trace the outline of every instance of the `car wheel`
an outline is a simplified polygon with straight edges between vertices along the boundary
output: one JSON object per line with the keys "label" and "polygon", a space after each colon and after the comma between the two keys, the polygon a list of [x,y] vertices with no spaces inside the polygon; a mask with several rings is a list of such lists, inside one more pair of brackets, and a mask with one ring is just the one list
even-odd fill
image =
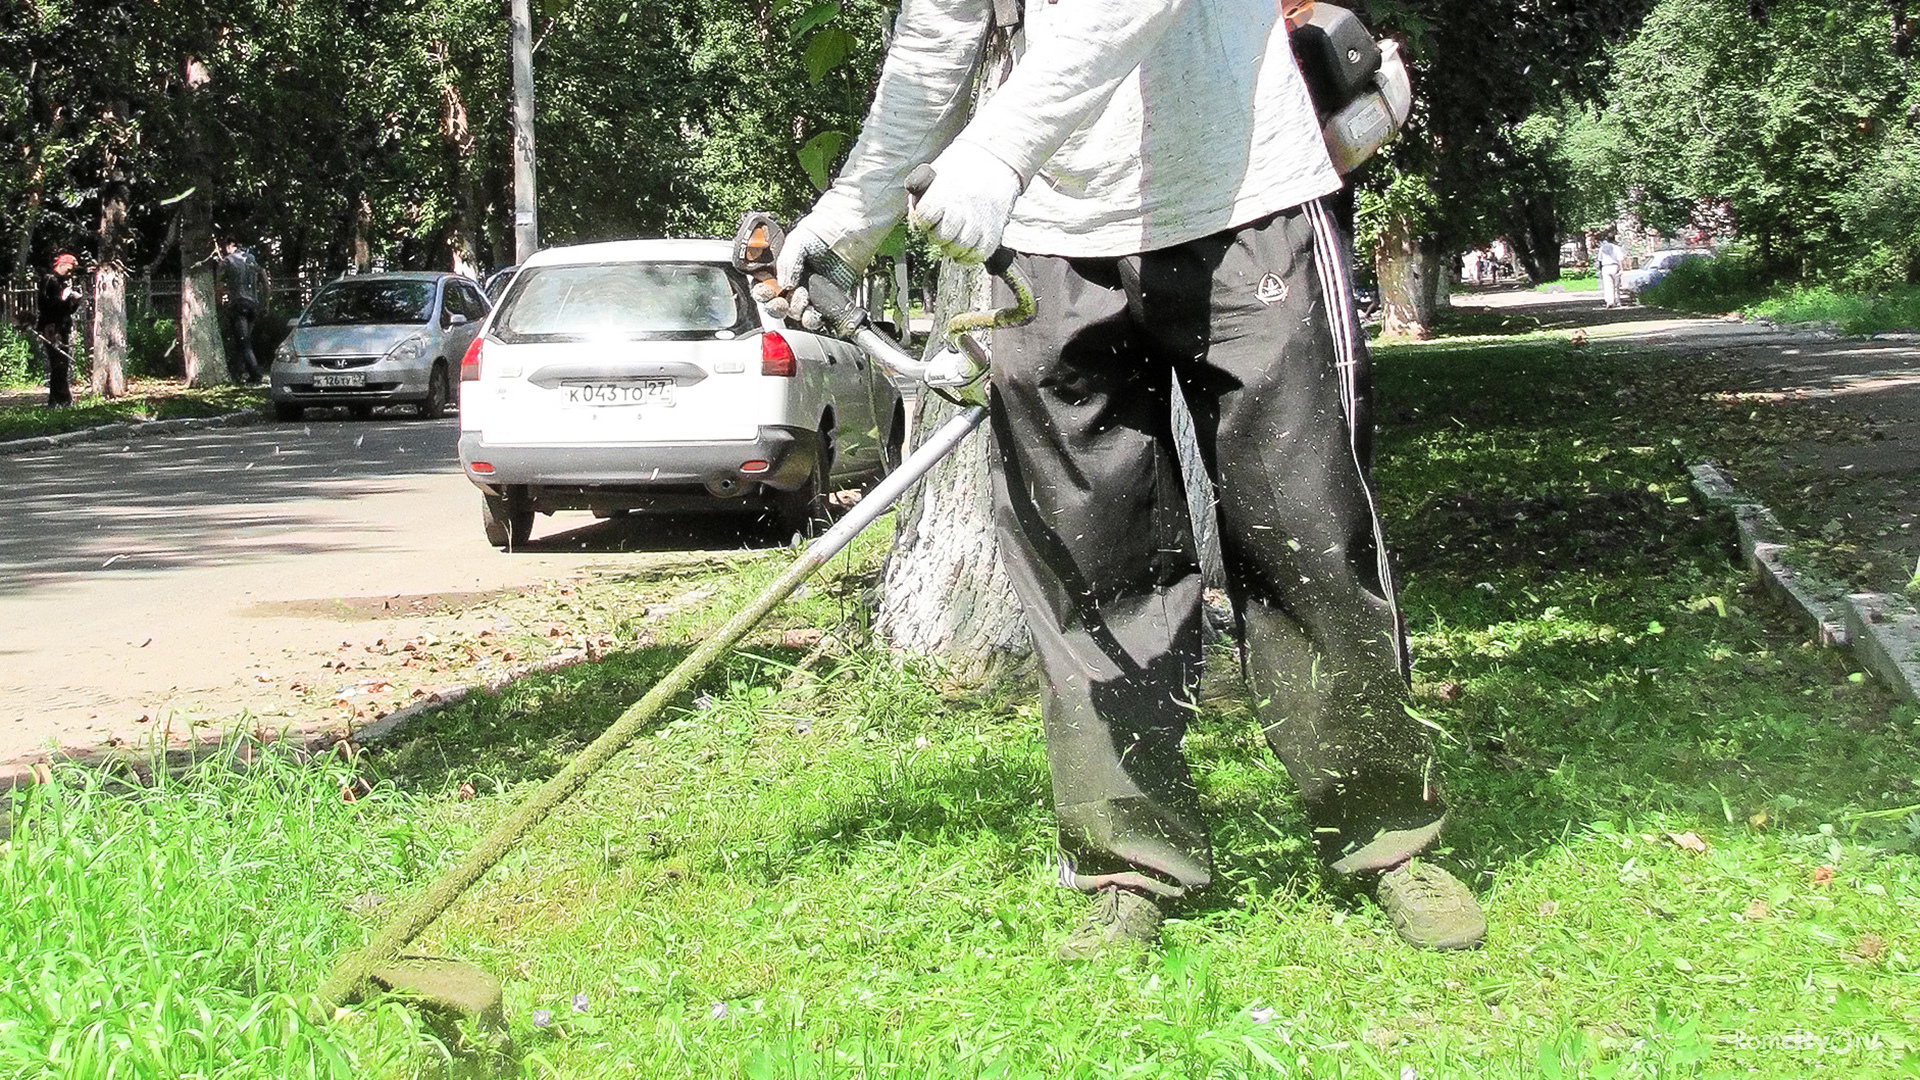
{"label": "car wheel", "polygon": [[510,551],[524,546],[530,537],[535,511],[521,508],[504,496],[482,495],[482,524],[487,541],[497,548]]}
{"label": "car wheel", "polygon": [[442,363],[436,363],[430,375],[428,395],[419,405],[419,418],[430,420],[443,417],[451,396],[446,365]]}
{"label": "car wheel", "polygon": [[819,435],[819,445],[813,474],[803,486],[790,492],[778,492],[775,499],[777,515],[776,524],[785,535],[804,538],[815,536],[829,521],[827,498],[829,491],[834,444],[831,430],[823,428]]}
{"label": "car wheel", "polygon": [[283,422],[294,422],[303,419],[305,414],[305,408],[297,404],[278,402],[274,402],[272,408],[275,420]]}
{"label": "car wheel", "polygon": [[347,406],[349,416],[356,420],[366,420],[372,418],[374,407],[368,404],[354,404]]}

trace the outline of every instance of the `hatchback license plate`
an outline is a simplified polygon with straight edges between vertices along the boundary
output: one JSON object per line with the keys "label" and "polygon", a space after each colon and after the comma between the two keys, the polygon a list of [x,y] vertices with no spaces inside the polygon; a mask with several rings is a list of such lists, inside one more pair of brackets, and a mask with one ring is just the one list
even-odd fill
{"label": "hatchback license plate", "polygon": [[599,406],[655,405],[670,406],[674,404],[675,382],[671,379],[649,379],[627,382],[589,383],[563,386],[566,403]]}
{"label": "hatchback license plate", "polygon": [[313,378],[313,385],[318,388],[355,388],[364,387],[366,380],[365,373],[351,373],[349,374],[316,374]]}

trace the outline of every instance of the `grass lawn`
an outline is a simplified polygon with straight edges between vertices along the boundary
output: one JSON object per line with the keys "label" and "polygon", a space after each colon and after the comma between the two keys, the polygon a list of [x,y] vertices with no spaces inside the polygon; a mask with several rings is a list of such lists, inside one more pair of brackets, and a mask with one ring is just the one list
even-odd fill
{"label": "grass lawn", "polygon": [[1561,277],[1555,281],[1535,286],[1535,292],[1558,292],[1596,290],[1600,287],[1597,274],[1589,270],[1563,271]]}
{"label": "grass lawn", "polygon": [[[898,668],[860,644],[864,596],[886,542],[870,538],[776,620],[844,635],[852,644],[803,666],[806,649],[758,648],[718,671],[428,932],[421,950],[469,958],[503,976],[520,1071],[538,1077],[1436,1077],[1912,1075],[1920,994],[1920,709],[1897,703],[1750,587],[1733,554],[1731,524],[1691,497],[1673,441],[1699,438],[1699,401],[1650,376],[1672,361],[1528,336],[1381,348],[1381,495],[1415,644],[1417,709],[1441,730],[1455,818],[1440,859],[1481,892],[1492,927],[1483,951],[1419,955],[1398,944],[1382,915],[1319,872],[1286,779],[1265,750],[1227,653],[1214,666],[1188,749],[1214,820],[1219,889],[1170,924],[1161,949],[1067,966],[1052,954],[1084,904],[1048,882],[1052,825],[1033,689],[980,698],[945,696],[932,672]],[[755,559],[711,573],[712,601],[653,629],[651,643],[460,704],[354,764],[258,762],[128,794],[76,769],[15,802],[24,815],[0,859],[0,1057],[12,1077],[131,1076],[399,1076],[434,1070],[430,1035],[404,1010],[384,1004],[311,1025],[300,1003],[331,961],[602,728],[724,614],[778,571],[778,560]],[[627,583],[636,611],[669,584],[639,577]]]}
{"label": "grass lawn", "polygon": [[67,409],[46,408],[44,387],[18,386],[10,388],[0,406],[0,441],[63,433],[121,421],[215,416],[265,403],[264,387],[227,386],[208,388],[188,388],[174,380],[133,379],[125,396],[107,400],[76,387],[75,404]]}

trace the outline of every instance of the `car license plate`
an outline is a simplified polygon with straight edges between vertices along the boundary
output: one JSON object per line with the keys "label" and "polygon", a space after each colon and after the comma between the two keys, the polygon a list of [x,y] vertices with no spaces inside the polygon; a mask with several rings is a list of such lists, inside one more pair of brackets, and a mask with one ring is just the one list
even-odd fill
{"label": "car license plate", "polygon": [[656,405],[670,406],[674,404],[675,381],[671,379],[649,379],[635,381],[579,384],[563,386],[566,403],[600,406]]}
{"label": "car license plate", "polygon": [[366,380],[365,373],[351,373],[349,374],[316,374],[313,378],[313,385],[317,388],[355,388],[364,387]]}

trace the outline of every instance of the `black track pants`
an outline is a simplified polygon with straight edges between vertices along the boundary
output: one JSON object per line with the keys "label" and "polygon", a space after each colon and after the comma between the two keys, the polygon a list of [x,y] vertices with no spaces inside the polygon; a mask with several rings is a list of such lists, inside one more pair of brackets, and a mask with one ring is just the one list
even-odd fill
{"label": "black track pants", "polygon": [[1211,878],[1208,834],[1181,747],[1201,666],[1201,574],[1171,431],[1169,384],[1179,378],[1218,497],[1229,589],[1246,633],[1260,716],[1270,744],[1302,791],[1323,857],[1345,872],[1390,866],[1433,840],[1444,810],[1434,793],[1428,734],[1406,711],[1405,658],[1370,490],[1371,424],[1369,363],[1350,300],[1344,239],[1317,202],[1187,244],[1114,260],[1020,256],[1041,305],[1033,324],[995,334],[992,421],[997,444],[996,509],[1003,554],[1034,638],[1046,682],[1043,707],[1064,882],[1086,890],[1116,883],[1170,897],[1204,887]]}

